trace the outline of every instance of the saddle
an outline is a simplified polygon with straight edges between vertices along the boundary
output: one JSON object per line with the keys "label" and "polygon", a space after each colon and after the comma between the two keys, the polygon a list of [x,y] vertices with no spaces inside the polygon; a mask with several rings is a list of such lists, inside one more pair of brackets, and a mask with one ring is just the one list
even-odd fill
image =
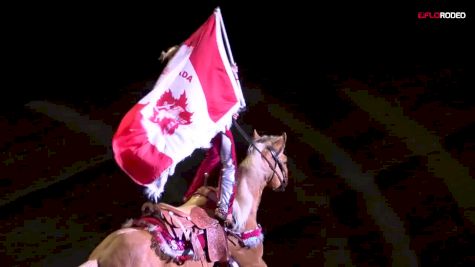
{"label": "saddle", "polygon": [[[210,262],[224,262],[228,260],[228,248],[224,229],[217,219],[215,219],[213,209],[209,209],[202,208],[209,202],[207,200],[216,201],[216,192],[209,188],[205,187],[201,187],[187,202],[180,206],[176,207],[166,203],[160,203],[153,205],[153,215],[162,220],[167,228],[169,234],[173,235],[179,239],[183,239],[191,243],[194,255],[192,259],[197,260],[206,261],[208,257]],[[147,203],[142,208],[143,211],[151,206],[144,207]],[[215,206],[215,203],[210,203]]]}

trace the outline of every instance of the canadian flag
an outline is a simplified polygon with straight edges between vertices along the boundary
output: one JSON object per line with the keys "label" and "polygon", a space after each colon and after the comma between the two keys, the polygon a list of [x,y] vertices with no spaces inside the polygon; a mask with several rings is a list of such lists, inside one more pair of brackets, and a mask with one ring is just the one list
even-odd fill
{"label": "canadian flag", "polygon": [[147,187],[148,196],[156,201],[161,197],[169,176],[173,175],[176,165],[190,155],[196,148],[208,148],[213,137],[231,126],[233,114],[237,113],[245,108],[245,103],[237,73],[237,68],[233,60],[219,6],[202,26],[180,45],[176,53],[169,61],[158,79],[153,89],[126,113],[113,137],[113,148],[115,160],[122,170],[134,181],[139,184]]}

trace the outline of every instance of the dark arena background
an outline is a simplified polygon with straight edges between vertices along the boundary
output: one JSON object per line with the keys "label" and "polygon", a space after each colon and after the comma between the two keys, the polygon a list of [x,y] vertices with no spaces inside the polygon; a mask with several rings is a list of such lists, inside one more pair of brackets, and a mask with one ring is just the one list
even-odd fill
{"label": "dark arena background", "polygon": [[[236,1],[214,1],[203,3],[177,1],[173,3],[138,4],[24,3],[5,5],[2,9],[2,76],[0,194],[0,257],[2,266],[78,266],[106,235],[120,227],[125,220],[139,215],[145,198],[142,189],[119,169],[112,157],[111,138],[124,114],[152,88],[163,67],[158,58],[162,50],[183,41],[209,17],[215,7],[220,6],[248,107],[238,120],[248,134],[254,129],[267,134],[287,133],[290,183],[285,192],[265,191],[258,218],[265,231],[265,261],[271,266],[475,266],[475,101],[473,97],[473,14],[466,3],[450,1],[420,1],[411,5],[385,2],[366,3],[334,1],[330,4],[290,2],[259,4]],[[200,160],[201,153],[197,152],[181,164],[168,183],[164,200],[177,205]],[[447,12],[465,12],[465,19],[418,18],[418,12]],[[238,157],[244,155],[248,143],[235,131]]]}

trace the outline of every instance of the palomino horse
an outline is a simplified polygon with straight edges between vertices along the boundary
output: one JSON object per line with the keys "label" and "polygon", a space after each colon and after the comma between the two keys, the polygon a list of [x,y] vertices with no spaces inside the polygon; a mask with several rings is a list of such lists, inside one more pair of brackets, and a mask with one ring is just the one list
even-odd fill
{"label": "palomino horse", "polygon": [[238,169],[237,190],[233,208],[233,223],[223,227],[213,216],[213,209],[216,205],[216,191],[209,187],[202,187],[186,203],[179,207],[174,207],[165,203],[145,203],[142,208],[143,216],[139,219],[133,220],[122,228],[108,235],[91,253],[88,260],[80,266],[98,266],[105,267],[114,266],[131,267],[154,266],[213,266],[217,262],[226,262],[230,257],[240,266],[267,266],[263,259],[263,236],[260,226],[257,221],[257,214],[263,190],[268,186],[275,191],[284,191],[288,181],[287,157],[284,153],[286,138],[285,132],[281,136],[266,135],[260,136],[254,131],[253,140],[246,157],[239,165]]}

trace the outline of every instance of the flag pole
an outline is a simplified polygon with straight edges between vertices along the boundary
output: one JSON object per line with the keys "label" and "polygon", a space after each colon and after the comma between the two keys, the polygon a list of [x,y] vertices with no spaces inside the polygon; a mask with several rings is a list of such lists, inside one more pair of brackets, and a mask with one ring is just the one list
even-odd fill
{"label": "flag pole", "polygon": [[226,30],[223,19],[221,13],[221,11],[219,7],[218,6],[215,10],[216,13],[219,18],[220,23],[222,28],[222,33],[224,37],[226,49],[227,50],[230,62],[233,68],[233,71],[237,72],[237,65],[235,62],[232,54],[230,45]]}

